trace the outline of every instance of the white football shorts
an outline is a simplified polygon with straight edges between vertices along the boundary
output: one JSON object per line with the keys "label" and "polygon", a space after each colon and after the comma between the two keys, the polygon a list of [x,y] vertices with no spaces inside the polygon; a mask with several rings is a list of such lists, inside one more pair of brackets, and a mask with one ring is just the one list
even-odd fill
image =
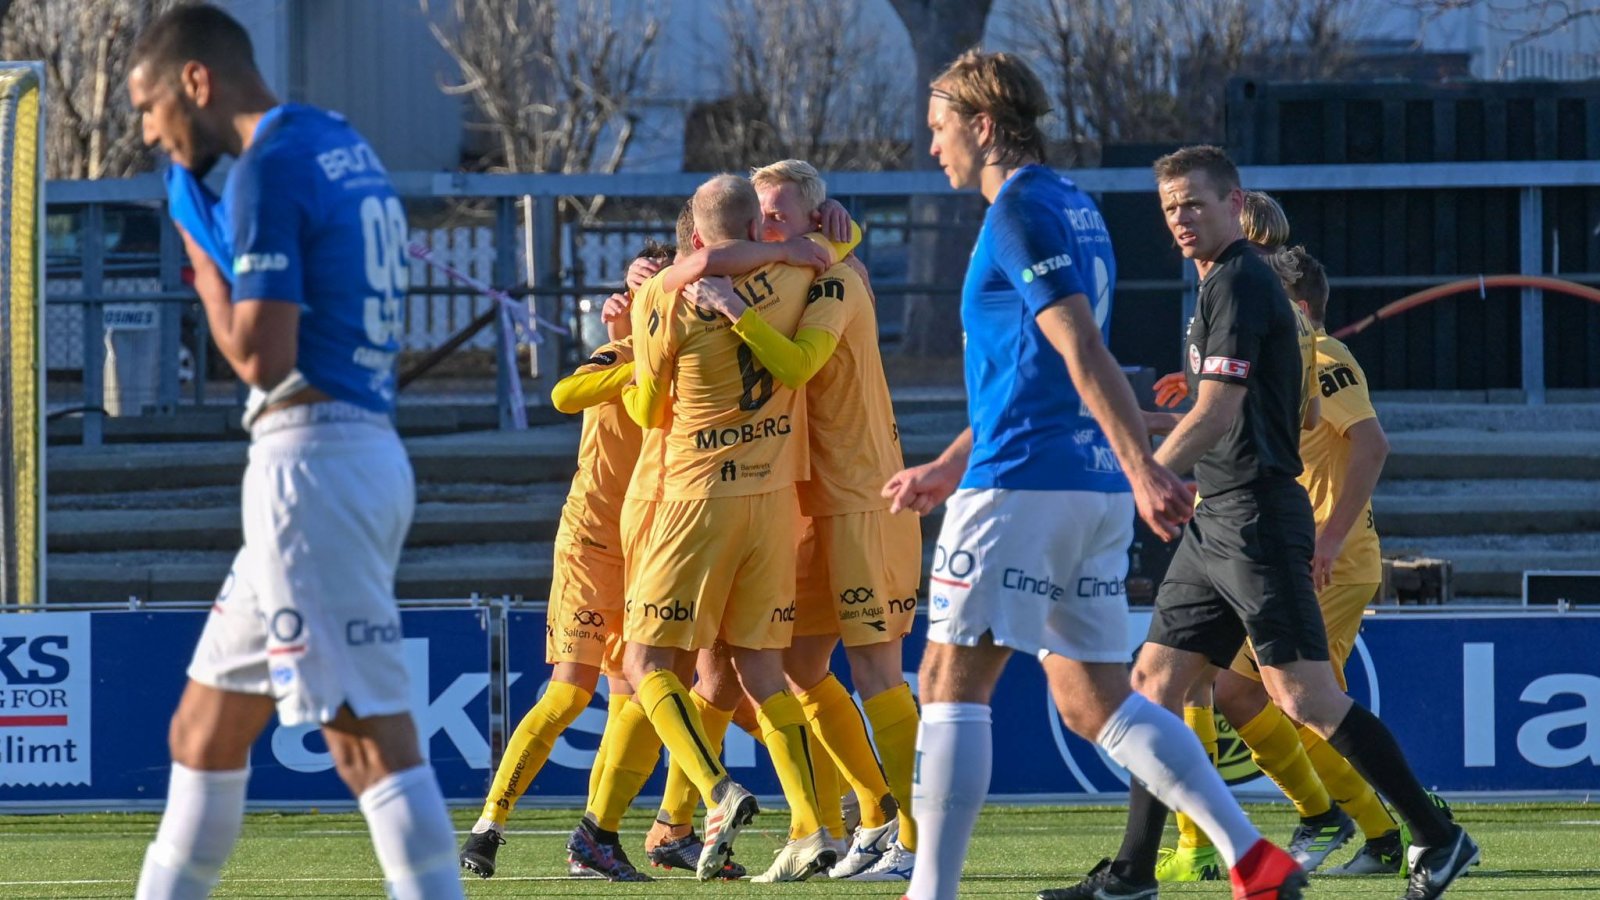
{"label": "white football shorts", "polygon": [[273,696],[283,725],[327,723],[347,704],[358,718],[408,712],[410,699],[399,612],[394,593],[395,572],[415,506],[413,473],[404,448],[386,416],[341,403],[319,403],[269,413],[255,424],[242,493],[244,543],[215,602],[187,673],[195,681],[224,690]]}
{"label": "white football shorts", "polygon": [[1084,662],[1128,662],[1128,614],[1125,585],[1135,509],[1131,493],[986,489],[959,489],[948,499],[929,578],[929,641],[974,647],[987,632],[995,643],[1042,659],[1049,653]]}

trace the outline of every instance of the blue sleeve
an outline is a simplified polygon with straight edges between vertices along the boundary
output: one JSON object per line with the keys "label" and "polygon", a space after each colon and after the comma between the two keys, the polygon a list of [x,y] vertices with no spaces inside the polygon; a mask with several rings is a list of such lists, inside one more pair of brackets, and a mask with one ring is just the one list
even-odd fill
{"label": "blue sleeve", "polygon": [[293,159],[268,155],[239,164],[245,169],[238,172],[233,185],[231,220],[234,254],[232,268],[235,300],[276,300],[294,302],[305,308],[302,241],[306,226],[306,209],[312,198],[307,193],[316,183],[306,174],[293,171]]}
{"label": "blue sleeve", "polygon": [[233,256],[228,243],[220,199],[186,168],[173,164],[167,167],[164,178],[168,201],[169,214],[175,223],[185,231],[200,249],[215,262],[222,273],[231,283],[233,279]]}
{"label": "blue sleeve", "polygon": [[1039,200],[1031,200],[1025,196],[1013,198],[1008,196],[992,211],[989,224],[992,255],[1024,302],[1030,312],[1036,315],[1055,302],[1075,294],[1089,295],[1076,255],[1078,244],[1073,231],[1062,212]]}

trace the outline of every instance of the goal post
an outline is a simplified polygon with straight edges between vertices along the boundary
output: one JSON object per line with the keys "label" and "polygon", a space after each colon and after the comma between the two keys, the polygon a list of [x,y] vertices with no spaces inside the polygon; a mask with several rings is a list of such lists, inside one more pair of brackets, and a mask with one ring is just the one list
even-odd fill
{"label": "goal post", "polygon": [[0,334],[4,334],[5,352],[0,355],[0,395],[6,409],[0,429],[0,551],[0,605],[43,605],[45,598],[44,498],[45,494],[45,394],[43,254],[44,218],[44,118],[43,69],[40,63],[0,62]]}

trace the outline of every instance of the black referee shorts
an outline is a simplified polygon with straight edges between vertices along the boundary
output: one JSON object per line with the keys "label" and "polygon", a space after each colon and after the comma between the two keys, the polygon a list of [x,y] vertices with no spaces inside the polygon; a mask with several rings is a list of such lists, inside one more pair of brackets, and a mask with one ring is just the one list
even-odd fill
{"label": "black referee shorts", "polygon": [[1147,641],[1204,655],[1217,667],[1228,668],[1248,635],[1261,665],[1280,666],[1300,659],[1329,661],[1326,631],[1310,573],[1316,531],[1306,491],[1290,478],[1263,485],[1254,485],[1202,500],[1182,537],[1156,599]]}

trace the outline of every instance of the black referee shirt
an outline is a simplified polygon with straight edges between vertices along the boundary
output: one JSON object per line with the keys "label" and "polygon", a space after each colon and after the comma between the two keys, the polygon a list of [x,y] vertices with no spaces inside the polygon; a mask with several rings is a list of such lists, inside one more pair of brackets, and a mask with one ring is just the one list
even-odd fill
{"label": "black referee shirt", "polygon": [[1239,417],[1218,443],[1195,463],[1195,474],[1200,497],[1213,497],[1274,476],[1294,477],[1303,470],[1299,454],[1300,397],[1303,368],[1295,317],[1285,292],[1274,272],[1242,238],[1225,249],[1200,286],[1196,314],[1190,326],[1185,369],[1191,396],[1198,396],[1199,381],[1208,379],[1246,386],[1247,394]]}

